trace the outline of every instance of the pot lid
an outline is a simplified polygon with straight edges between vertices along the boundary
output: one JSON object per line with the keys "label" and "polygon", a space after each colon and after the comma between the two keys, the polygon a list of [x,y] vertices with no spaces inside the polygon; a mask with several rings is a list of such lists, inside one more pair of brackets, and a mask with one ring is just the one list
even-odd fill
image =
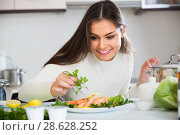
{"label": "pot lid", "polygon": [[164,63],[166,64],[162,64],[157,66],[149,67],[152,68],[172,68],[170,69],[174,68],[172,69],[178,68],[178,63],[174,63],[170,64]]}
{"label": "pot lid", "polygon": [[[169,61],[163,64],[157,66],[151,67],[149,68],[172,68],[170,69],[174,68],[178,68],[180,65],[180,54],[174,54],[170,56]],[[172,63],[172,61],[174,57],[174,56],[178,57],[178,62],[176,62]]]}

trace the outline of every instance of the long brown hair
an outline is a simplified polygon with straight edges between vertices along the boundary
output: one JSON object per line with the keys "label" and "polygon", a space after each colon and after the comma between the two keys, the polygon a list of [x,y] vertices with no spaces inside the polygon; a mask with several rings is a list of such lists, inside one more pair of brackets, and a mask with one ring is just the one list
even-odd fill
{"label": "long brown hair", "polygon": [[[124,20],[121,12],[119,8],[111,1],[102,1],[98,2],[89,7],[79,26],[74,34],[64,46],[43,66],[49,64],[68,65],[76,63],[84,59],[87,55],[90,50],[90,37],[91,23],[96,20],[106,19],[112,21],[113,24],[122,30],[123,27],[125,27]],[[121,41],[121,45],[120,52],[129,54],[130,53],[131,53],[132,48],[129,42],[126,37],[123,37]]]}

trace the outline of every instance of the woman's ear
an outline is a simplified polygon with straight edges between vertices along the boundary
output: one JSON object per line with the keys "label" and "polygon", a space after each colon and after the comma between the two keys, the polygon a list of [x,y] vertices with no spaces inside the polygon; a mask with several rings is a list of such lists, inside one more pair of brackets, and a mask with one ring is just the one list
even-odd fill
{"label": "woman's ear", "polygon": [[125,31],[125,27],[124,26],[121,32],[121,38],[125,37],[124,36]]}

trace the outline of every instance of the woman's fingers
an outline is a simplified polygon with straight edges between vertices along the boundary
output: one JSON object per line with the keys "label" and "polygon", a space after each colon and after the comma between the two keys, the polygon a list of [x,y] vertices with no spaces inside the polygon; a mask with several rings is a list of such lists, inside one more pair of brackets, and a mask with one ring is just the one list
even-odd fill
{"label": "woman's fingers", "polygon": [[67,89],[71,89],[72,87],[73,86],[74,86],[77,81],[77,79],[76,78],[72,76],[68,76],[67,74],[63,73],[62,73],[57,77],[56,82],[56,86],[62,88],[66,90]]}
{"label": "woman's fingers", "polygon": [[152,58],[149,60],[151,64],[151,66],[157,66],[159,63],[159,59],[155,56],[156,57]]}
{"label": "woman's fingers", "polygon": [[149,71],[150,70],[150,66],[157,66],[159,63],[159,59],[157,57],[153,57],[155,58],[152,58],[148,60],[145,61],[141,68],[141,70],[138,80],[137,86],[138,86],[143,83],[146,82],[148,82],[150,77],[150,75],[146,74],[145,75],[145,71]]}
{"label": "woman's fingers", "polygon": [[155,57],[145,61],[145,62],[142,67],[142,69],[143,71],[148,70],[149,70],[149,67],[152,66],[157,66],[159,64],[159,60],[155,55]]}
{"label": "woman's fingers", "polygon": [[57,92],[57,95],[65,95],[67,92],[67,90],[62,89],[64,88],[56,87],[51,88],[55,91],[56,94]]}
{"label": "woman's fingers", "polygon": [[158,65],[160,60],[158,58],[155,65],[157,66]]}
{"label": "woman's fingers", "polygon": [[75,77],[67,75],[68,74],[62,73],[59,75],[59,79],[63,79],[66,78],[74,82],[75,84],[77,81],[77,79]]}
{"label": "woman's fingers", "polygon": [[57,86],[61,88],[69,89],[73,88],[71,87],[73,86],[67,83],[63,80],[59,80],[61,81],[57,82]]}
{"label": "woman's fingers", "polygon": [[76,85],[74,84],[76,83],[72,80],[68,78],[65,77],[61,80],[68,84],[72,86]]}

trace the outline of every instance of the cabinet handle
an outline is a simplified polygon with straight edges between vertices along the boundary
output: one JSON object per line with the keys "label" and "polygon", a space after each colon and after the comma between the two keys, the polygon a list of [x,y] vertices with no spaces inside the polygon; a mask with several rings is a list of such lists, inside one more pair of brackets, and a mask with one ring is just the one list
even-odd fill
{"label": "cabinet handle", "polygon": [[48,2],[50,0],[30,0],[33,2]]}

